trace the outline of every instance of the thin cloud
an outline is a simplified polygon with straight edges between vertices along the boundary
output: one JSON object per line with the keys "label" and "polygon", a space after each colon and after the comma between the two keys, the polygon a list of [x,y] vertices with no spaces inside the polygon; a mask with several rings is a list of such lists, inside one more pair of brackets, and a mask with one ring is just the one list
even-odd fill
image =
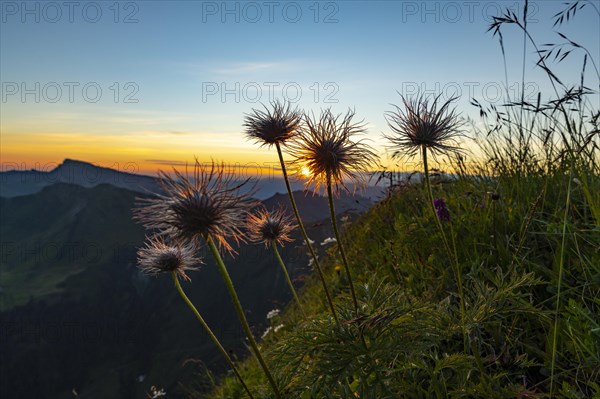
{"label": "thin cloud", "polygon": [[[226,168],[232,170],[245,170],[249,168],[260,170],[281,171],[281,168],[279,167],[268,165],[261,165],[256,162],[239,163],[231,162],[226,162],[225,165]],[[165,166],[182,167],[189,166],[193,166],[195,162],[194,161],[188,162],[174,160],[156,159],[147,159],[143,162]],[[211,165],[212,161],[200,161],[200,163],[207,166]]]}
{"label": "thin cloud", "polygon": [[271,62],[267,61],[256,62],[252,61],[240,62],[232,62],[228,61],[218,62],[193,62],[177,63],[175,66],[180,72],[196,76],[200,76],[205,79],[207,74],[230,77],[241,76],[246,77],[249,75],[253,76],[265,74],[271,74],[275,73],[279,74],[297,71],[306,71],[307,69],[315,67],[315,63],[304,60],[296,59],[291,59],[283,61],[275,61]]}
{"label": "thin cloud", "polygon": [[189,164],[190,163],[180,161],[172,160],[151,159],[143,161],[145,162],[153,164],[163,165],[170,166],[185,166]]}
{"label": "thin cloud", "polygon": [[234,75],[247,74],[251,73],[278,70],[286,69],[287,65],[284,63],[280,63],[249,62],[245,63],[237,63],[227,67],[215,69],[211,72],[223,75]]}

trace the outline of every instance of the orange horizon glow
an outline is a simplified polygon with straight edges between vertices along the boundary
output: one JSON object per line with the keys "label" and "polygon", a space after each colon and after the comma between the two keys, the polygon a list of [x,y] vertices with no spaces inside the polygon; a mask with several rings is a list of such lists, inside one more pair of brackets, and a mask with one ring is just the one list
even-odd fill
{"label": "orange horizon glow", "polygon": [[[168,172],[175,170],[185,172],[186,168],[192,168],[197,159],[201,164],[222,163],[236,173],[242,176],[272,177],[281,175],[281,166],[275,155],[266,149],[256,150],[251,154],[233,151],[198,151],[194,153],[192,148],[184,154],[179,151],[174,151],[166,149],[160,153],[162,159],[158,159],[156,153],[150,153],[145,157],[141,156],[130,149],[124,148],[120,151],[114,151],[113,147],[103,148],[98,147],[77,149],[67,148],[38,149],[36,144],[29,144],[30,150],[13,146],[9,147],[2,141],[0,152],[0,173],[12,170],[25,171],[34,169],[40,171],[48,172],[59,166],[67,159],[88,163],[122,172],[155,176],[161,171]],[[389,160],[382,165],[387,170],[398,172],[407,172],[420,171],[422,167],[421,160],[417,158],[410,162],[394,165]],[[291,168],[286,159],[288,174],[305,178],[311,177],[311,172],[306,166],[299,169]],[[432,161],[430,167],[446,169],[448,165],[442,165]],[[374,169],[370,172],[382,171],[380,169]]]}
{"label": "orange horizon glow", "polygon": [[[158,132],[144,132],[124,134],[103,134],[105,135],[54,132],[44,133],[18,132],[13,131],[5,133],[4,128],[0,140],[0,155],[1,171],[16,170],[32,170],[49,171],[57,167],[66,159],[76,160],[124,172],[152,175],[156,175],[160,171],[185,170],[186,165],[192,166],[197,158],[200,163],[222,162],[242,175],[271,177],[281,175],[281,168],[275,151],[264,147],[259,148],[245,140],[241,135],[230,140],[223,140],[221,135],[209,137],[198,135],[175,136]],[[306,177],[310,177],[310,172],[306,167],[299,171],[289,171]]]}
{"label": "orange horizon glow", "polygon": [[[95,132],[85,133],[68,133],[53,131],[42,133],[36,133],[23,129],[7,129],[3,127],[0,139],[0,171],[17,170],[32,170],[49,171],[57,167],[66,159],[81,161],[123,172],[151,175],[156,175],[159,170],[169,172],[175,169],[184,172],[186,165],[192,166],[196,159],[203,164],[213,162],[224,163],[240,175],[245,176],[272,177],[281,175],[281,168],[275,151],[265,147],[259,147],[249,142],[239,133],[227,133],[229,139],[223,140],[225,133],[191,134],[175,135],[157,131],[142,131],[123,134],[107,133],[100,135]],[[422,167],[419,157],[400,164],[385,158],[385,154],[381,153],[380,163],[389,170],[404,172],[420,171]],[[310,178],[310,171],[305,167],[298,170],[290,170],[288,173]],[[436,162],[432,162],[431,167],[436,167]],[[284,158],[288,159],[284,151]]]}
{"label": "orange horizon glow", "polygon": [[[170,172],[175,169],[181,172],[186,172],[186,161],[188,169],[194,165],[195,159],[169,162],[153,162],[149,160],[130,160],[133,158],[114,158],[110,159],[102,154],[96,154],[92,157],[74,156],[69,155],[56,157],[43,157],[26,159],[18,154],[1,153],[1,172],[16,170],[21,171],[34,170],[49,172],[63,163],[66,159],[88,163],[100,167],[109,168],[121,172],[155,176],[159,171]],[[223,162],[225,166],[241,176],[273,177],[281,174],[281,169],[279,163],[269,162],[262,163],[256,162],[240,162],[224,159],[216,159],[209,157],[197,157],[199,162],[203,164],[208,164],[214,161],[219,163]]]}
{"label": "orange horizon glow", "polygon": [[193,165],[196,159],[203,163],[214,161],[224,163],[249,174],[272,175],[279,172],[279,164],[276,155],[267,149],[258,149],[240,140],[228,141],[197,135],[187,135],[183,137],[176,137],[158,132],[145,132],[126,134],[111,134],[97,135],[93,134],[9,132],[3,130],[0,140],[0,161],[2,165],[2,171],[13,170],[27,170],[34,169],[46,171],[52,170],[66,159],[77,160],[125,172],[154,175],[160,170],[170,171],[174,168],[181,170],[187,165]]}

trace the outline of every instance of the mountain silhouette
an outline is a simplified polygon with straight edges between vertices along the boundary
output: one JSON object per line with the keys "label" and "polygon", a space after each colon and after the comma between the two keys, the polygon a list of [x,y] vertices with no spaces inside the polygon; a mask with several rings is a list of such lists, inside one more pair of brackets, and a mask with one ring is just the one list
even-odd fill
{"label": "mountain silhouette", "polygon": [[[104,184],[109,184],[113,186],[143,193],[160,192],[161,188],[156,177],[135,173],[138,166],[134,164],[114,165],[117,169],[98,166],[91,163],[77,160],[65,159],[60,165],[50,164],[36,169],[20,170],[18,164],[11,165],[15,168],[10,169],[10,163],[4,165],[3,170],[0,174],[0,197],[9,198],[32,194],[39,192],[44,188],[59,183],[74,184],[83,187],[89,188]],[[287,194],[283,178],[279,176],[263,176],[253,179],[256,183],[255,197],[262,200],[269,198],[278,193]],[[383,188],[370,186],[356,194],[373,200],[380,199]],[[294,191],[301,191],[305,188],[303,182],[292,177],[291,186]],[[170,172],[171,168],[165,167],[165,171]],[[248,177],[244,175],[239,179]]]}
{"label": "mountain silhouette", "polygon": [[[45,187],[58,183],[66,183],[78,185],[84,187],[94,187],[101,184],[109,184],[116,187],[127,188],[134,191],[144,192],[149,191],[158,191],[158,185],[154,177],[132,173],[94,165],[90,163],[69,159],[65,159],[62,163],[47,171],[34,169],[25,171],[16,169],[0,172],[0,197],[12,197],[32,194],[40,191]],[[121,167],[126,170],[135,169],[133,164],[126,164]],[[46,167],[55,166],[51,164]]]}

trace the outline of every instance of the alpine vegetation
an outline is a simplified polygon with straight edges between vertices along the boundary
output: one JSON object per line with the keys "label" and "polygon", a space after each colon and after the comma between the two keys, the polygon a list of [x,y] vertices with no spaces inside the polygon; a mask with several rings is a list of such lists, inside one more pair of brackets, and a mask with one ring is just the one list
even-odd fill
{"label": "alpine vegetation", "polygon": [[[322,238],[319,278],[309,278],[298,294],[307,317],[300,317],[297,305],[283,309],[262,340],[279,386],[286,398],[600,398],[600,310],[597,299],[600,295],[600,230],[600,112],[596,98],[600,79],[594,54],[560,31],[558,43],[537,44],[527,21],[533,15],[525,0],[522,16],[508,9],[490,23],[491,36],[498,39],[504,57],[505,29],[518,29],[525,41],[523,64],[514,67],[524,82],[531,67],[545,74],[552,92],[539,94],[536,101],[527,100],[523,93],[507,93],[501,106],[470,99],[481,120],[467,120],[455,105],[456,98],[422,94],[401,97],[400,103],[384,114],[388,124],[384,137],[395,162],[417,158],[420,163],[414,172],[390,180],[389,194],[368,211],[339,232],[333,202],[334,194],[354,188],[367,171],[375,173],[376,152],[359,139],[366,129],[354,120],[354,112],[338,115],[327,109],[295,120],[294,134],[274,143],[284,168],[282,147],[292,158],[291,166],[301,170],[310,187],[326,188],[336,245]],[[570,2],[554,18],[556,30],[573,20],[582,8],[598,14],[591,1]],[[581,74],[561,76],[551,68],[564,60],[581,61]],[[235,397],[232,385],[240,385],[230,376],[207,397],[214,399]],[[257,366],[243,374],[252,380],[250,387],[266,387],[266,381],[256,373]],[[282,112],[254,113],[251,118],[269,118]],[[424,176],[420,181],[409,180],[414,173]],[[327,305],[339,322],[332,324]],[[303,224],[295,208],[300,229]]]}
{"label": "alpine vegetation", "polygon": [[186,273],[187,270],[197,270],[201,260],[195,256],[197,250],[192,244],[179,242],[167,243],[163,236],[154,236],[147,238],[146,246],[137,251],[139,267],[144,273],[155,276],[162,273],[173,273],[187,281],[192,281]]}
{"label": "alpine vegetation", "polygon": [[235,175],[229,172],[224,164],[218,165],[213,162],[209,167],[196,161],[192,172],[184,174],[175,169],[172,176],[163,171],[159,172],[160,181],[164,194],[155,194],[152,198],[140,199],[140,207],[134,210],[134,218],[144,225],[147,229],[156,230],[159,234],[190,241],[197,244],[207,241],[214,242],[226,252],[233,252],[231,241],[237,243],[245,238],[241,231],[246,214],[257,203],[252,197],[252,189],[243,191],[250,183],[249,178],[240,182],[235,180]]}
{"label": "alpine vegetation", "polygon": [[268,147],[285,145],[287,141],[294,137],[301,124],[302,113],[298,109],[293,109],[290,103],[281,102],[277,100],[271,104],[272,110],[264,106],[265,110],[257,109],[253,109],[251,113],[246,115],[244,124],[246,136],[261,146],[266,146]]}
{"label": "alpine vegetation", "polygon": [[278,245],[283,246],[285,242],[292,241],[290,235],[294,228],[292,222],[285,212],[285,208],[280,207],[270,212],[265,209],[261,209],[249,215],[247,221],[248,234],[251,241],[264,244],[266,248],[272,247],[275,256],[282,270],[287,283],[299,308],[302,309],[302,306],[286,267],[277,247]]}
{"label": "alpine vegetation", "polygon": [[[253,351],[271,385],[275,397],[280,398],[279,389],[260,351],[257,343],[252,333],[230,276],[219,251],[218,245],[226,251],[233,252],[229,240],[238,242],[245,239],[242,229],[245,218],[255,204],[251,196],[252,191],[242,191],[250,180],[245,180],[240,183],[236,182],[233,174],[226,174],[225,164],[218,165],[213,162],[210,168],[196,161],[192,173],[183,174],[177,171],[171,176],[163,172],[161,181],[164,194],[158,194],[154,197],[140,201],[141,207],[134,209],[134,217],[142,223],[146,228],[154,230],[175,240],[189,240],[196,244],[203,242],[208,246],[215,260],[235,307],[238,316]],[[200,320],[199,314],[184,295],[176,278],[174,278],[178,291]],[[147,264],[147,260],[141,259],[140,265]]]}
{"label": "alpine vegetation", "polygon": [[186,270],[197,270],[196,265],[202,261],[199,258],[195,257],[196,247],[188,243],[184,244],[177,242],[170,244],[165,242],[164,236],[153,236],[147,240],[146,246],[138,251],[138,263],[141,270],[146,273],[152,275],[157,275],[161,273],[170,273],[176,288],[181,297],[197,318],[202,326],[221,353],[231,368],[250,398],[254,398],[232,359],[219,340],[183,290],[178,278],[180,277],[187,281],[192,281],[185,273]]}
{"label": "alpine vegetation", "polygon": [[392,157],[400,159],[411,158],[419,154],[428,151],[434,156],[439,155],[448,155],[452,153],[458,153],[462,151],[456,139],[464,135],[461,129],[461,124],[458,114],[450,107],[455,98],[451,98],[440,105],[441,93],[431,99],[424,94],[419,94],[411,98],[401,95],[403,106],[393,105],[396,110],[387,112],[385,116],[392,133],[384,135],[391,143]]}
{"label": "alpine vegetation", "polygon": [[282,151],[282,145],[287,145],[289,141],[298,135],[302,119],[302,114],[299,110],[290,108],[292,104],[275,101],[271,104],[273,110],[271,111],[265,107],[265,111],[253,109],[253,113],[246,115],[244,124],[246,137],[257,142],[262,146],[272,147],[274,145],[276,148],[282,172],[290,202],[303,237],[312,259],[312,263],[315,267],[317,271],[323,287],[325,297],[332,315],[336,323],[339,324],[339,322],[330,291],[327,285],[324,272],[319,262],[315,251],[299,213],[289,181],[287,170]]}
{"label": "alpine vegetation", "polygon": [[[524,39],[522,64],[515,66],[523,82],[533,67],[549,82],[550,93],[539,93],[535,102],[507,91],[502,106],[470,99],[481,120],[468,120],[453,98],[427,94],[401,95],[401,102],[383,115],[387,122],[383,137],[395,163],[417,158],[416,170],[390,178],[387,194],[365,212],[338,225],[340,196],[361,187],[370,175],[378,175],[378,152],[365,139],[367,124],[356,120],[353,109],[339,115],[326,108],[317,113],[298,111],[288,103],[276,101],[244,116],[245,136],[267,151],[275,147],[301,238],[294,242],[294,224],[284,208],[261,207],[252,197],[251,181],[237,180],[224,172],[224,165],[202,166],[197,162],[191,175],[161,173],[163,192],[141,202],[133,214],[153,234],[138,254],[141,271],[154,275],[170,273],[178,291],[223,354],[235,375],[223,377],[210,392],[195,392],[191,397],[213,399],[245,398],[443,398],[600,398],[600,250],[600,112],[597,98],[600,76],[594,54],[560,32],[558,44],[538,45],[527,22],[531,15],[527,0],[520,16],[509,8],[490,23],[491,38],[498,38],[504,58],[505,29],[517,29]],[[235,255],[234,245],[250,241],[273,250],[294,300],[268,312],[259,347],[252,333],[221,254]],[[180,287],[202,262],[196,255],[201,245],[208,246],[227,287],[254,356],[235,365]],[[324,217],[313,225],[323,226],[322,235],[309,238],[289,183],[288,167],[301,171],[307,188],[327,192],[327,203],[319,196]],[[279,248],[295,245],[308,250],[315,273],[306,273],[303,286],[294,288]],[[570,22],[582,8],[597,12],[591,1],[575,1],[553,17],[555,30]],[[581,61],[581,71],[574,76],[559,76],[552,68],[566,59]],[[424,179],[410,180],[416,173]]]}
{"label": "alpine vegetation", "polygon": [[349,110],[345,115],[334,115],[330,108],[322,111],[320,117],[305,115],[305,125],[298,136],[292,141],[291,150],[295,166],[309,169],[307,184],[314,183],[316,190],[325,185],[328,196],[331,221],[350,288],[352,299],[357,313],[358,303],[347,257],[338,229],[333,196],[343,189],[348,190],[346,185],[349,181],[355,184],[365,184],[365,178],[370,169],[376,165],[376,154],[372,148],[362,140],[358,140],[357,136],[365,134],[365,127],[363,123],[352,121],[355,115],[354,111]]}
{"label": "alpine vegetation", "polygon": [[[450,246],[443,227],[441,221],[449,216],[444,201],[435,200],[433,195],[428,164],[428,151],[432,156],[441,155],[461,154],[462,150],[456,143],[458,137],[463,136],[462,123],[454,109],[450,109],[451,104],[456,98],[451,98],[439,106],[440,94],[431,100],[424,95],[418,95],[409,100],[402,96],[404,108],[394,106],[396,110],[385,114],[393,135],[384,135],[392,144],[393,152],[392,157],[400,159],[411,158],[420,153],[422,158],[427,193],[429,198],[429,203],[444,246],[455,273],[460,299],[461,312],[463,319],[463,335],[467,333],[464,327],[465,311],[464,296],[459,262]],[[466,346],[466,336],[464,338]]]}

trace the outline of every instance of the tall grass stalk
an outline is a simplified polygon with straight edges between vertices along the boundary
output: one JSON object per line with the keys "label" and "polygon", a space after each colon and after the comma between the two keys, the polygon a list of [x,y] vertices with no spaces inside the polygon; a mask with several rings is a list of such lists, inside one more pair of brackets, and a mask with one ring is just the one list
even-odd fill
{"label": "tall grass stalk", "polygon": [[238,297],[232,281],[220,254],[218,249],[210,236],[206,236],[205,239],[216,262],[219,270],[225,283],[233,303],[239,319],[245,332],[251,347],[272,388],[274,394],[277,399],[281,398],[279,389],[258,347],[258,345],[252,333],[241,304]]}
{"label": "tall grass stalk", "polygon": [[569,174],[569,181],[567,187],[567,193],[562,230],[562,237],[558,275],[554,326],[552,341],[551,361],[550,380],[550,397],[553,397],[554,389],[554,382],[557,350],[557,346],[559,322],[559,316],[561,293],[562,281],[563,275],[565,254],[566,250],[567,228],[568,215],[571,199],[571,188],[573,177],[573,164]]}
{"label": "tall grass stalk", "polygon": [[194,314],[213,342],[217,347],[228,363],[246,392],[247,392],[250,399],[254,398],[242,377],[235,364],[211,329],[200,314],[197,309],[185,293],[178,279],[176,272],[170,272],[175,286],[179,294],[190,309]]}
{"label": "tall grass stalk", "polygon": [[439,217],[435,207],[433,194],[431,186],[428,167],[427,148],[426,146],[422,146],[422,155],[426,187],[431,207],[437,227],[441,234],[443,243],[453,266],[459,294],[461,314],[461,325],[463,337],[465,353],[467,349],[466,314],[464,296],[460,266],[458,260],[458,258],[455,251],[452,251],[449,244]]}

